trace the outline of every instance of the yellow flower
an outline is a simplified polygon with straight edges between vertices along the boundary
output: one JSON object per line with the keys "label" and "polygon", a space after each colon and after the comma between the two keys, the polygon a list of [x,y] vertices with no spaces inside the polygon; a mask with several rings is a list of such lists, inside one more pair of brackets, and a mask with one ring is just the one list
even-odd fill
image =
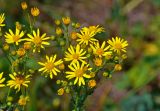
{"label": "yellow flower", "polygon": [[7,86],[11,86],[9,87],[12,88],[14,87],[15,90],[16,88],[18,93],[22,87],[28,87],[28,83],[30,83],[30,76],[32,75],[26,75],[26,76],[22,74],[17,74],[15,71],[13,74],[9,74],[9,75],[11,79],[12,80],[8,80],[7,82]]}
{"label": "yellow flower", "polygon": [[19,48],[17,52],[17,55],[20,56],[20,57],[25,55],[25,53],[26,53],[24,48]]}
{"label": "yellow flower", "polygon": [[61,88],[57,91],[58,95],[63,95],[64,93],[64,88]]}
{"label": "yellow flower", "polygon": [[118,53],[119,55],[121,51],[126,52],[126,46],[128,46],[128,42],[127,41],[123,41],[125,40],[120,38],[121,37],[115,37],[117,38],[112,38],[112,40],[108,40],[108,42],[110,46],[110,50],[114,50],[113,51]]}
{"label": "yellow flower", "polygon": [[88,45],[90,43],[96,42],[97,41],[94,37],[96,33],[95,32],[90,30],[88,27],[85,27],[81,29],[79,34],[78,32],[77,35],[79,38],[76,40],[80,43],[78,44],[84,44]]}
{"label": "yellow flower", "polygon": [[59,65],[59,69],[62,70],[66,69],[65,68],[65,65],[63,63]]}
{"label": "yellow flower", "polygon": [[56,28],[56,33],[57,35],[61,35],[63,32],[61,28],[59,27]]}
{"label": "yellow flower", "polygon": [[21,6],[23,10],[27,9],[27,7],[28,7],[26,2],[22,2],[21,5]]}
{"label": "yellow flower", "polygon": [[22,29],[22,25],[18,22],[15,23],[17,29],[21,30]]}
{"label": "yellow flower", "polygon": [[6,85],[4,84],[3,83],[5,80],[5,78],[3,78],[3,72],[1,72],[0,75],[0,87],[4,87]]}
{"label": "yellow flower", "polygon": [[7,44],[4,44],[3,46],[3,50],[8,51],[10,48],[11,47]]}
{"label": "yellow flower", "polygon": [[[104,32],[104,28],[103,27],[99,27],[99,25],[95,26],[89,26],[89,29],[90,31],[95,33],[95,34],[99,33]],[[85,30],[87,29],[83,29],[88,27],[85,27],[81,29]]]}
{"label": "yellow flower", "polygon": [[29,50],[31,47],[31,42],[26,42],[23,44],[23,48],[26,50]]}
{"label": "yellow flower", "polygon": [[60,20],[55,20],[55,24],[58,25],[60,25],[61,21],[60,23]]}
{"label": "yellow flower", "polygon": [[101,67],[103,62],[101,58],[95,58],[94,60],[94,64],[99,67],[100,65]]}
{"label": "yellow flower", "polygon": [[74,84],[78,84],[79,86],[84,85],[85,85],[85,81],[84,78],[90,78],[92,77],[85,72],[91,71],[92,68],[89,68],[89,64],[85,65],[83,62],[80,66],[80,63],[78,62],[75,63],[73,63],[73,64],[68,66],[71,71],[67,71],[66,74],[67,74],[66,78],[70,79],[68,80],[75,78],[74,83]]}
{"label": "yellow flower", "polygon": [[5,25],[4,23],[3,25],[3,23],[5,19],[5,14],[3,13],[1,14],[0,15],[0,27],[6,26]]}
{"label": "yellow flower", "polygon": [[96,86],[96,81],[94,80],[89,80],[88,85],[91,89],[92,88]]}
{"label": "yellow flower", "polygon": [[70,35],[71,39],[75,40],[76,38],[77,40],[77,33],[73,31],[73,33],[72,31]]}
{"label": "yellow flower", "polygon": [[22,95],[21,95],[18,101],[18,104],[22,106],[25,106],[27,102],[28,100],[29,102],[29,97],[27,95],[26,97]]}
{"label": "yellow flower", "polygon": [[69,25],[71,21],[70,18],[71,17],[62,17],[62,20],[65,25]]}
{"label": "yellow flower", "polygon": [[101,46],[100,46],[99,42],[96,42],[95,45],[96,46],[90,45],[93,50],[93,53],[96,55],[100,57],[105,56],[108,54],[111,54],[111,51],[108,51],[109,47],[110,46],[106,46],[106,42],[104,41]]}
{"label": "yellow flower", "polygon": [[34,16],[38,16],[40,13],[39,9],[37,7],[33,7],[32,9],[31,7],[31,14]]}
{"label": "yellow flower", "polygon": [[39,53],[40,52],[40,48],[44,48],[43,44],[44,45],[50,45],[50,43],[45,41],[51,38],[50,37],[46,37],[46,33],[44,33],[41,37],[40,32],[40,31],[41,30],[37,29],[37,34],[36,31],[33,30],[33,35],[29,34],[27,34],[29,38],[24,39],[29,42],[31,42],[35,45],[34,46],[33,52],[35,52],[37,49]]}
{"label": "yellow flower", "polygon": [[65,61],[71,61],[71,65],[72,64],[76,62],[78,62],[78,60],[85,64],[87,63],[83,60],[87,58],[87,57],[83,56],[86,54],[86,51],[82,50],[84,49],[81,49],[80,45],[78,45],[74,48],[71,44],[69,48],[68,47],[68,52],[65,52],[65,59],[64,57]]}
{"label": "yellow flower", "polygon": [[16,28],[16,30],[15,35],[11,29],[9,29],[9,33],[6,32],[5,37],[6,37],[5,41],[9,44],[15,43],[17,46],[19,43],[19,42],[23,41],[22,37],[24,36],[24,32],[22,30],[20,33],[20,30]]}
{"label": "yellow flower", "polygon": [[80,23],[76,23],[75,26],[75,28],[80,28],[81,24]]}
{"label": "yellow flower", "polygon": [[[47,62],[43,63],[44,62],[39,62],[37,63],[41,65],[45,67],[40,68],[39,71],[43,71],[44,74],[46,72],[49,73],[51,80],[53,78],[53,74],[56,75],[58,74],[56,73],[61,71],[58,69],[57,68],[59,65],[63,63],[63,61],[61,59],[56,61],[55,62],[56,58],[56,55],[53,56],[55,57],[50,57],[46,56],[46,58]],[[46,76],[48,76],[47,74]]]}
{"label": "yellow flower", "polygon": [[116,64],[114,68],[117,72],[118,71],[122,70],[122,68],[121,64]]}

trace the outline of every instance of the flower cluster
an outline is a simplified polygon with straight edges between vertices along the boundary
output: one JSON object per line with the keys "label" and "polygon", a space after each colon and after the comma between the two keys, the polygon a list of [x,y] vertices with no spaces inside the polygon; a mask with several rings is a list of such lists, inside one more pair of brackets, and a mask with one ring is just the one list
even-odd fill
{"label": "flower cluster", "polygon": [[[9,80],[5,81],[6,74],[0,73],[0,87],[9,87],[9,90],[12,89],[22,93],[17,102],[22,107],[26,105],[27,101],[29,101],[29,96],[27,92],[30,85],[32,81],[31,80],[32,74],[37,71],[49,79],[52,79],[56,77],[57,81],[56,82],[59,87],[60,88],[56,90],[58,95],[62,95],[65,93],[69,93],[72,97],[74,109],[79,108],[80,111],[84,101],[88,95],[92,94],[98,83],[98,81],[101,77],[110,78],[114,71],[120,71],[122,68],[122,63],[125,58],[126,60],[126,48],[128,45],[127,41],[120,37],[113,37],[109,40],[99,41],[97,35],[106,31],[101,25],[93,26],[85,26],[83,27],[78,23],[71,21],[70,17],[64,17],[60,20],[61,19],[55,19],[55,32],[53,35],[47,36],[49,34],[41,33],[41,30],[35,26],[35,22],[30,15],[28,20],[30,26],[28,31],[27,28],[22,26],[19,22],[16,22],[16,26],[15,29],[8,29],[4,34],[4,44],[2,48],[4,53],[8,59],[10,63],[10,69]],[[28,61],[41,54],[40,52],[44,52],[44,56],[39,57],[35,59],[38,68],[33,68],[31,69],[28,65]],[[30,14],[34,17],[39,16],[40,12],[38,8],[31,8]],[[4,23],[5,18],[5,14],[3,12],[0,16],[0,28],[2,28],[6,25],[8,25]],[[47,54],[47,47],[59,48],[58,53],[53,51],[49,54]],[[25,11],[27,10],[28,6],[26,2],[22,2],[21,5],[22,9]],[[57,45],[52,46],[54,41]],[[29,11],[27,12],[29,16]]]}

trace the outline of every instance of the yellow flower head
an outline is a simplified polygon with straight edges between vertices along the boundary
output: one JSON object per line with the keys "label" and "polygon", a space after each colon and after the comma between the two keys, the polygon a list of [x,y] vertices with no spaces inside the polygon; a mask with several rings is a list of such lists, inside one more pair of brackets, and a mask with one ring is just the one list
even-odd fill
{"label": "yellow flower head", "polygon": [[106,46],[106,42],[104,41],[101,46],[100,46],[99,42],[96,42],[95,45],[90,45],[93,50],[93,52],[95,55],[100,57],[105,56],[108,54],[111,54],[111,51],[108,51],[109,47],[110,46]]}
{"label": "yellow flower head", "polygon": [[104,28],[103,27],[99,27],[99,25],[95,26],[89,26],[89,29],[92,33],[92,31],[96,33],[96,34],[99,33],[104,32]]}
{"label": "yellow flower head", "polygon": [[68,48],[68,52],[65,52],[65,59],[64,57],[65,61],[71,61],[71,65],[72,64],[76,62],[80,61],[85,64],[87,63],[83,60],[87,58],[88,57],[84,56],[86,53],[87,52],[83,50],[85,49],[81,49],[80,45],[78,45],[74,48],[72,45]]}
{"label": "yellow flower head", "polygon": [[61,24],[60,20],[57,19],[54,21],[56,25],[60,25]]}
{"label": "yellow flower head", "polygon": [[63,17],[62,20],[65,25],[69,25],[71,21],[70,18],[71,17]]}
{"label": "yellow flower head", "polygon": [[22,37],[24,36],[24,32],[22,30],[20,33],[20,30],[16,28],[16,30],[15,35],[11,29],[9,29],[9,33],[5,32],[7,33],[4,35],[6,39],[4,40],[9,44],[15,43],[17,46],[19,43],[19,42],[23,41]]}
{"label": "yellow flower head", "polygon": [[[46,73],[44,72],[49,73],[51,80],[53,78],[53,74],[56,75],[58,74],[56,73],[61,71],[57,68],[61,63],[62,65],[63,61],[61,59],[56,61],[55,62],[56,58],[56,55],[53,56],[55,57],[50,57],[46,56],[46,58],[47,62],[42,63],[44,62],[39,62],[37,63],[43,66],[43,67],[39,69],[39,71],[43,71],[43,73]],[[45,75],[48,76],[48,75],[49,74]]]}
{"label": "yellow flower head", "polygon": [[122,52],[120,51],[125,52],[126,52],[126,46],[128,46],[128,42],[127,41],[123,41],[125,40],[118,37],[115,38],[112,38],[112,40],[108,40],[108,42],[110,46],[110,50],[114,50],[113,51],[118,53],[119,54]]}
{"label": "yellow flower head", "polygon": [[96,81],[94,80],[89,80],[88,85],[91,89],[92,88],[96,86]]}
{"label": "yellow flower head", "polygon": [[17,55],[21,57],[22,56],[24,56],[26,52],[24,48],[19,48],[17,52]]}
{"label": "yellow flower head", "polygon": [[70,35],[71,39],[75,40],[76,38],[77,40],[77,33],[73,31],[73,33],[72,31]]}
{"label": "yellow flower head", "polygon": [[29,50],[31,47],[31,42],[26,42],[23,44],[23,48],[26,50]]}
{"label": "yellow flower head", "polygon": [[22,2],[21,5],[22,9],[24,10],[28,9],[26,8],[28,7],[26,2]]}
{"label": "yellow flower head", "polygon": [[118,71],[122,70],[122,65],[120,64],[116,64],[114,68],[116,70],[114,71]]}
{"label": "yellow flower head", "polygon": [[56,28],[56,33],[57,35],[61,35],[63,32],[61,28],[59,27]]}
{"label": "yellow flower head", "polygon": [[84,78],[91,78],[91,76],[86,73],[89,71],[91,71],[92,68],[89,68],[89,64],[85,65],[83,62],[80,66],[80,63],[78,62],[74,63],[73,64],[68,66],[71,71],[67,71],[66,74],[67,74],[66,78],[70,79],[68,80],[75,78],[74,83],[74,84],[78,84],[78,86],[85,85],[85,82]]}
{"label": "yellow flower head", "polygon": [[3,23],[5,19],[5,14],[3,13],[1,14],[0,15],[0,27],[6,26],[5,25],[4,23],[3,25]]}
{"label": "yellow flower head", "polygon": [[99,67],[100,65],[101,67],[103,62],[101,58],[95,58],[94,60],[94,64]]}
{"label": "yellow flower head", "polygon": [[42,36],[40,35],[40,31],[41,30],[37,29],[37,34],[36,31],[33,30],[33,35],[29,34],[27,34],[29,38],[26,38],[25,40],[34,44],[34,47],[33,51],[34,53],[37,49],[39,53],[40,52],[40,48],[44,48],[43,44],[44,45],[50,45],[50,43],[45,41],[51,38],[50,37],[46,37],[46,33],[42,34]]}
{"label": "yellow flower head", "polygon": [[17,29],[21,30],[22,29],[22,25],[18,22],[15,23]]}
{"label": "yellow flower head", "polygon": [[28,100],[29,102],[29,97],[27,95],[26,97],[22,95],[21,95],[18,101],[18,104],[22,106],[25,106],[27,102]]}
{"label": "yellow flower head", "polygon": [[58,95],[63,95],[64,93],[64,88],[61,88],[57,91]]}
{"label": "yellow flower head", "polygon": [[88,45],[90,43],[96,42],[97,41],[94,37],[96,33],[97,32],[93,31],[89,28],[87,27],[85,27],[81,29],[80,32],[81,33],[77,33],[78,39],[76,40],[80,43],[78,44],[84,44]]}
{"label": "yellow flower head", "polygon": [[12,80],[8,80],[7,82],[7,86],[11,86],[9,87],[12,88],[14,87],[15,90],[16,88],[18,93],[22,87],[28,87],[28,83],[30,83],[30,76],[32,75],[26,75],[26,76],[22,74],[17,74],[15,71],[13,74],[9,74],[9,75],[11,79]]}
{"label": "yellow flower head", "polygon": [[3,78],[3,73],[4,72],[0,73],[0,87],[4,87],[6,85],[2,83],[5,81],[5,78]]}
{"label": "yellow flower head", "polygon": [[39,9],[37,7],[33,7],[32,9],[31,7],[31,14],[34,16],[38,16],[40,13]]}

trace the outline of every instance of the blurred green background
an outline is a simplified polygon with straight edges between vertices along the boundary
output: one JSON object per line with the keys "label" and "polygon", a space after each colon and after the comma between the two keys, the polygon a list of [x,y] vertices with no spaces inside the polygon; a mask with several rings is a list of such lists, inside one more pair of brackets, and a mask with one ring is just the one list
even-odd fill
{"label": "blurred green background", "polygon": [[[99,24],[105,27],[107,33],[101,36],[100,35],[100,39],[106,40],[111,37],[119,36],[124,38],[128,40],[129,44],[128,51],[127,53],[128,57],[123,65],[123,69],[120,73],[115,73],[111,79],[102,80],[93,95],[89,96],[85,103],[86,110],[89,111],[160,111],[160,43],[160,0],[25,0],[29,5],[29,7],[36,6],[40,9],[40,15],[37,19],[36,25],[42,30],[47,33],[51,35],[53,34],[55,26],[53,25],[55,19],[59,19],[64,16],[69,16],[75,21],[81,22],[82,26],[89,25],[97,25]],[[68,95],[60,96],[56,95],[56,91],[57,87],[54,79],[52,80],[38,76],[33,79],[33,85],[31,88],[31,99],[27,109],[29,111],[70,111],[69,106],[69,102],[70,98]],[[6,12],[6,21],[7,25],[5,29],[9,28],[13,28],[15,26],[14,22],[18,21],[23,24],[26,24],[25,17],[20,5],[21,0],[0,0],[0,12]],[[8,66],[5,56],[0,56],[0,71],[8,71]],[[4,91],[0,90],[0,98],[4,96]],[[30,61],[28,65],[34,65],[34,61]]]}

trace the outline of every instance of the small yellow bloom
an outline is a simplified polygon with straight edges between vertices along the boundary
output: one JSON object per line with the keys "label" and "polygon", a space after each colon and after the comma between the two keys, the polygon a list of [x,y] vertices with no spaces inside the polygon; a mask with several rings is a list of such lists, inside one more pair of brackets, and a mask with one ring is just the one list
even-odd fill
{"label": "small yellow bloom", "polygon": [[5,19],[5,14],[3,13],[1,14],[0,15],[0,27],[6,26],[5,25],[4,23],[3,25],[3,23]]}
{"label": "small yellow bloom", "polygon": [[56,18],[55,23],[56,25],[60,25],[61,24],[60,20],[57,20]]}
{"label": "small yellow bloom", "polygon": [[124,53],[122,56],[122,59],[126,59],[127,57],[126,53],[125,55]]}
{"label": "small yellow bloom", "polygon": [[95,26],[89,26],[90,31],[92,31],[96,33],[99,33],[104,32],[104,28],[103,27],[99,27],[99,25]]}
{"label": "small yellow bloom", "polygon": [[26,42],[23,44],[23,48],[26,50],[29,50],[31,47],[31,42]]}
{"label": "small yellow bloom", "polygon": [[63,95],[64,93],[64,88],[61,88],[57,91],[58,95]]}
{"label": "small yellow bloom", "polygon": [[85,65],[83,62],[80,66],[80,63],[78,62],[75,63],[73,63],[73,64],[68,66],[71,71],[67,71],[66,74],[67,74],[66,78],[70,79],[68,80],[75,78],[74,83],[74,84],[78,84],[78,86],[85,85],[85,79],[83,78],[91,78],[91,76],[86,73],[89,72],[93,69],[91,68],[89,68],[89,64]]}
{"label": "small yellow bloom", "polygon": [[110,46],[110,50],[114,50],[113,51],[118,53],[119,54],[122,52],[120,51],[125,52],[126,52],[126,46],[128,46],[128,42],[127,41],[123,41],[125,40],[120,38],[121,37],[115,37],[117,38],[112,38],[112,40],[108,40],[107,42],[108,42]]}
{"label": "small yellow bloom", "polygon": [[87,63],[83,60],[87,58],[88,57],[84,56],[86,54],[86,50],[85,52],[84,49],[81,48],[80,45],[78,45],[75,47],[72,46],[72,45],[68,48],[68,52],[65,52],[65,59],[64,57],[65,61],[71,61],[71,65],[72,64],[76,62],[80,61],[85,64]]}
{"label": "small yellow bloom", "polygon": [[73,40],[77,39],[77,33],[75,32],[71,32],[70,36],[72,40],[73,38]]}
{"label": "small yellow bloom", "polygon": [[[51,56],[51,57],[46,56],[46,58],[47,62],[42,63],[44,62],[39,62],[37,63],[43,66],[43,67],[39,69],[39,71],[43,71],[44,74],[46,72],[49,73],[51,80],[53,78],[53,74],[56,75],[58,74],[56,73],[61,71],[57,68],[60,64],[64,63],[63,62],[61,59],[56,61],[55,62],[57,55],[54,55],[54,57]],[[48,76],[48,75],[49,74],[45,75]]]}
{"label": "small yellow bloom", "polygon": [[5,32],[7,33],[4,35],[6,39],[4,40],[9,44],[15,43],[16,45],[20,44],[18,43],[22,41],[25,40],[21,38],[24,36],[24,32],[22,30],[20,33],[20,30],[16,28],[16,30],[15,35],[11,29],[9,29],[9,33]]}
{"label": "small yellow bloom", "polygon": [[1,72],[0,75],[0,87],[4,87],[6,85],[4,84],[3,83],[5,80],[5,78],[3,78],[3,72]]}
{"label": "small yellow bloom", "polygon": [[26,52],[24,48],[19,48],[17,52],[17,55],[21,57],[22,56],[24,56]]}
{"label": "small yellow bloom", "polygon": [[95,77],[95,72],[91,72],[90,75],[92,78]]}
{"label": "small yellow bloom", "polygon": [[96,55],[100,57],[105,56],[108,54],[111,54],[113,52],[109,51],[108,52],[109,46],[106,46],[106,42],[104,41],[101,46],[100,46],[99,42],[96,42],[95,45],[90,45],[93,50],[93,53]]}
{"label": "small yellow bloom", "polygon": [[96,81],[94,80],[89,80],[88,85],[91,89],[92,88],[96,86]]}
{"label": "small yellow bloom", "polygon": [[59,69],[62,70],[66,69],[65,68],[65,65],[63,63],[59,65]]}
{"label": "small yellow bloom", "polygon": [[32,75],[26,75],[26,76],[22,74],[17,74],[15,71],[13,74],[9,74],[9,75],[11,79],[12,80],[8,80],[7,82],[7,86],[11,86],[9,87],[12,88],[14,87],[15,90],[16,88],[18,93],[22,87],[28,87],[28,83],[30,83],[30,76]]}
{"label": "small yellow bloom", "polygon": [[71,21],[70,18],[71,17],[62,17],[62,20],[65,25],[69,25]]}
{"label": "small yellow bloom", "polygon": [[16,28],[20,30],[22,29],[22,25],[18,22],[14,23],[16,24]]}
{"label": "small yellow bloom", "polygon": [[34,44],[34,48],[33,51],[34,53],[37,49],[39,53],[40,52],[40,48],[43,48],[44,50],[44,46],[42,45],[50,45],[50,43],[45,40],[49,40],[50,38],[51,37],[46,37],[46,33],[45,33],[41,35],[40,36],[40,31],[41,30],[37,29],[37,34],[36,31],[33,30],[33,35],[29,34],[27,34],[29,38],[26,38],[25,40]]}
{"label": "small yellow bloom", "polygon": [[108,60],[112,58],[112,53],[108,54],[106,54],[105,59],[107,59]]}
{"label": "small yellow bloom", "polygon": [[94,64],[99,67],[100,65],[101,67],[103,62],[101,58],[95,58],[94,60]]}
{"label": "small yellow bloom", "polygon": [[27,95],[26,97],[22,95],[21,95],[18,101],[18,104],[22,106],[25,106],[27,102],[28,100],[29,102],[29,97]]}
{"label": "small yellow bloom", "polygon": [[61,28],[59,27],[56,28],[56,33],[57,35],[61,35],[63,32]]}
{"label": "small yellow bloom", "polygon": [[21,5],[22,9],[24,10],[28,9],[26,8],[28,7],[26,2],[22,2]]}
{"label": "small yellow bloom", "polygon": [[75,26],[75,28],[80,28],[81,24],[80,23],[76,23]]}
{"label": "small yellow bloom", "polygon": [[118,71],[122,70],[122,68],[121,64],[116,64],[114,68],[117,72]]}
{"label": "small yellow bloom", "polygon": [[10,47],[9,46],[8,44],[4,44],[3,49],[3,50],[8,51]]}
{"label": "small yellow bloom", "polygon": [[37,7],[33,7],[32,9],[31,7],[31,14],[34,16],[38,16],[40,13],[39,9]]}

